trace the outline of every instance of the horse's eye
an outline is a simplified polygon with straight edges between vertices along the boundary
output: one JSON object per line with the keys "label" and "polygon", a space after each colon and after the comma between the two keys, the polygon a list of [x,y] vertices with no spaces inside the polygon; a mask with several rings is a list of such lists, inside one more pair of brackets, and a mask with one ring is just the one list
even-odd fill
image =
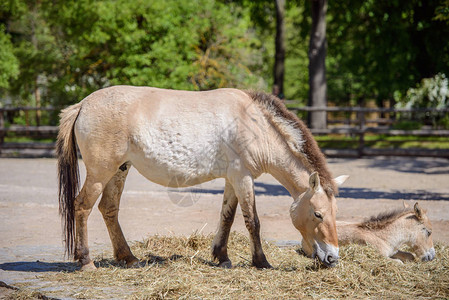
{"label": "horse's eye", "polygon": [[428,228],[423,228],[428,238],[430,236],[432,232],[433,231],[426,229]]}
{"label": "horse's eye", "polygon": [[322,215],[318,212],[315,212],[314,214],[316,218],[323,220],[321,219],[323,219]]}

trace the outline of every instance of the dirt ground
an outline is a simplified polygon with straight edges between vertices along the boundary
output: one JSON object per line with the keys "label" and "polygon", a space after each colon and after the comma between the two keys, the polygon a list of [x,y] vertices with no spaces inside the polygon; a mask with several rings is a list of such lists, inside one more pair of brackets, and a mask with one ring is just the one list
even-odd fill
{"label": "dirt ground", "polygon": [[[56,168],[56,159],[0,159],[0,280],[12,285],[32,280],[35,272],[58,271],[58,263],[65,262],[61,238],[61,226],[58,214]],[[404,199],[412,205],[417,200],[427,210],[433,225],[433,240],[449,243],[449,160],[433,158],[380,158],[361,159],[328,159],[329,167],[335,176],[346,174],[351,176],[341,189],[338,199],[338,220],[358,221],[386,210],[401,207]],[[197,230],[205,234],[215,233],[221,205],[224,180],[215,180],[190,189],[179,190],[169,189],[147,181],[134,169],[130,170],[122,199],[119,219],[127,241],[141,240],[150,235],[188,235]],[[256,180],[257,206],[260,219],[262,238],[282,243],[300,242],[300,235],[292,226],[288,211],[292,200],[287,191],[270,175],[264,175]],[[98,209],[94,208],[89,220],[89,240],[92,256],[110,252],[110,243],[107,231]],[[242,213],[238,211],[233,230],[246,233]],[[85,177],[84,166],[80,161],[81,175]],[[40,286],[37,280],[34,285]]]}

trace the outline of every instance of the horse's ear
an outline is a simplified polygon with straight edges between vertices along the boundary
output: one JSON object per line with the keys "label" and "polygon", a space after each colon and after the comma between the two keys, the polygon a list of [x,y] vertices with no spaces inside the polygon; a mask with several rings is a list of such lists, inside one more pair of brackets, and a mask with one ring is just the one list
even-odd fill
{"label": "horse's ear", "polygon": [[339,176],[333,179],[333,181],[338,185],[336,186],[341,186],[349,177],[349,175],[342,175],[340,176]]}
{"label": "horse's ear", "polygon": [[320,188],[320,183],[319,174],[316,172],[314,172],[310,175],[309,180],[309,184],[311,189],[315,191],[318,191]]}
{"label": "horse's ear", "polygon": [[423,211],[419,205],[417,201],[414,206],[414,211],[416,216],[420,221],[422,218],[424,213],[423,212]]}
{"label": "horse's ear", "polygon": [[403,207],[406,209],[410,207],[408,203],[406,203],[405,199],[403,202]]}

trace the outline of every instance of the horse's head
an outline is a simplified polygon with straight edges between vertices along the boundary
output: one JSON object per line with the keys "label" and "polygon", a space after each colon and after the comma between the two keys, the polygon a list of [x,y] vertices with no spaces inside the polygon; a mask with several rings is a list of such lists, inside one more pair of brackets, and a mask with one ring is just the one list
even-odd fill
{"label": "horse's head", "polygon": [[426,214],[426,211],[421,208],[417,202],[416,202],[414,206],[414,216],[412,216],[413,221],[412,226],[413,226],[412,231],[414,232],[415,236],[412,243],[408,244],[413,250],[413,251],[417,257],[421,258],[422,261],[429,261],[435,259],[435,250],[433,244],[432,235],[432,227],[431,223]]}
{"label": "horse's head", "polygon": [[[290,213],[293,225],[299,230],[303,238],[303,248],[307,255],[313,257],[318,257],[323,264],[329,267],[335,266],[338,262],[339,257],[338,238],[336,228],[336,218],[337,208],[335,196],[326,193],[321,186],[318,173],[314,172],[309,176],[309,188],[294,201],[290,209]],[[339,185],[343,183],[349,176],[341,176],[333,180]]]}

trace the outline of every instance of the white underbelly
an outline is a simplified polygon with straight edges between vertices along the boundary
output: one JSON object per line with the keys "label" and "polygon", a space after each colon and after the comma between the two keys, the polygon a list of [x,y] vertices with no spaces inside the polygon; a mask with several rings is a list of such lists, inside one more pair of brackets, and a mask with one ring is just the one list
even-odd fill
{"label": "white underbelly", "polygon": [[165,186],[176,187],[184,187],[199,184],[217,178],[225,176],[229,159],[227,153],[229,149],[227,143],[228,135],[215,124],[197,123],[193,126],[183,126],[172,119],[154,124],[149,122],[140,128],[138,132],[132,136],[129,159],[138,171],[149,180]]}

